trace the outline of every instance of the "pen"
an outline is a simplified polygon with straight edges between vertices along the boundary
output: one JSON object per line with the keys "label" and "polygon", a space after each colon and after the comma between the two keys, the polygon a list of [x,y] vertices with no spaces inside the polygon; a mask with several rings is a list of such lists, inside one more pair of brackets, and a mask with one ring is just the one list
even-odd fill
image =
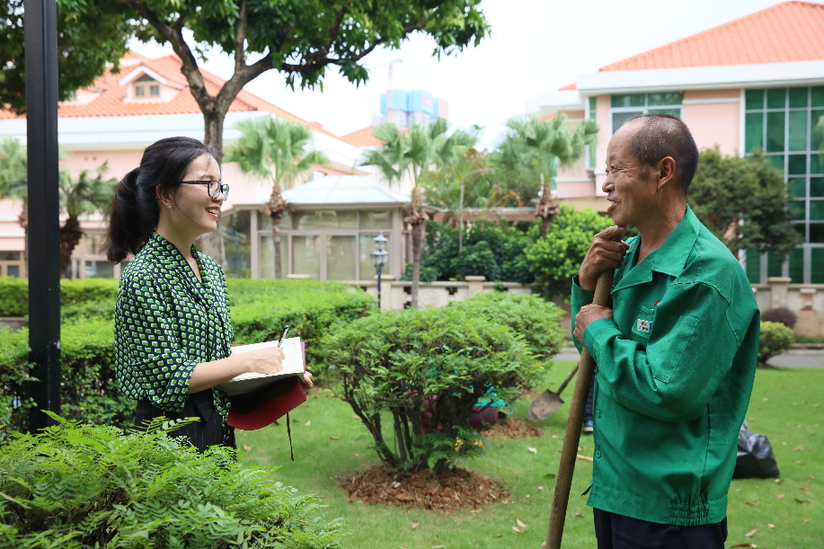
{"label": "pen", "polygon": [[285,325],[282,333],[278,342],[278,347],[281,347],[289,329],[289,325]]}

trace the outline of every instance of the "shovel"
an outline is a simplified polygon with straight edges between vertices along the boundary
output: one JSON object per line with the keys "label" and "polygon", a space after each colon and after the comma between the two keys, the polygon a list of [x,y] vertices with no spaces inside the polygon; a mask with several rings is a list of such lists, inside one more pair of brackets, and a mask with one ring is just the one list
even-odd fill
{"label": "shovel", "polygon": [[577,364],[560,386],[556,392],[552,392],[547,389],[530,405],[528,412],[529,418],[534,422],[538,422],[544,420],[564,403],[560,396],[561,393],[576,374],[579,368]]}

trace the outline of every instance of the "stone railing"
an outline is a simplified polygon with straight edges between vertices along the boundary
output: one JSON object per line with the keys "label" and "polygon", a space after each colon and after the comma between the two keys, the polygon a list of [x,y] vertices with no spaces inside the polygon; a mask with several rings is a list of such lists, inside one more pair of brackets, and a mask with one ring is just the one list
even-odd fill
{"label": "stone railing", "polygon": [[[801,337],[824,338],[824,284],[791,284],[789,278],[776,277],[768,279],[768,284],[753,284],[753,291],[760,309],[765,310],[771,308],[784,306],[795,312],[799,316],[794,330],[796,335]],[[478,293],[490,292],[501,286],[514,293],[531,293],[530,286],[514,283],[499,283],[489,282],[482,276],[467,276],[465,281],[457,281],[421,283],[419,291],[419,308],[423,309],[442,306],[452,301],[460,301]],[[411,281],[396,281],[393,275],[382,276],[381,291],[381,309],[399,311],[407,307],[410,299]],[[350,282],[348,284],[362,288],[372,295],[377,297],[377,280]],[[565,331],[569,332],[569,314],[561,321]],[[560,301],[555,303],[568,312],[569,305]]]}
{"label": "stone railing", "polygon": [[780,277],[768,277],[768,284],[757,284],[752,286],[760,309],[764,310],[777,307],[787,307],[798,315],[798,320],[794,328],[795,336],[814,338],[824,338],[824,284],[790,284],[790,278]]}

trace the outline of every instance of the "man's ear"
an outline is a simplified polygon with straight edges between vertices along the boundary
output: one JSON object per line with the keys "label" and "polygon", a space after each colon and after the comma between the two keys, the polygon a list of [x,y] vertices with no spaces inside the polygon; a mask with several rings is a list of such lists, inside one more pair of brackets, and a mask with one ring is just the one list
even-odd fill
{"label": "man's ear", "polygon": [[666,184],[674,184],[676,180],[675,174],[676,172],[676,161],[670,156],[666,156],[658,163],[658,182],[657,186],[658,190],[662,190]]}

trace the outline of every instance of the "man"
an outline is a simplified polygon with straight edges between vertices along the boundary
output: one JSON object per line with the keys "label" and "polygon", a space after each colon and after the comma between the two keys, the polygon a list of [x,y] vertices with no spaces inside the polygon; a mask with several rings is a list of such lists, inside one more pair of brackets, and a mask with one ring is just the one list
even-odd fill
{"label": "man", "polygon": [[[759,312],[746,276],[733,254],[700,223],[687,205],[687,191],[698,164],[698,151],[687,126],[673,116],[652,114],[631,118],[612,136],[607,149],[607,178],[603,185],[616,225],[596,235],[573,283],[572,304],[576,345],[584,345],[595,359],[594,392],[594,466],[588,504],[593,507],[599,549],[651,548],[723,548],[727,533],[726,518],[727,496],[736,459],[737,436],[747,408],[755,372],[758,347]],[[615,268],[610,309],[591,304],[598,276],[606,270]],[[632,224],[640,234],[624,243],[619,236]]]}

